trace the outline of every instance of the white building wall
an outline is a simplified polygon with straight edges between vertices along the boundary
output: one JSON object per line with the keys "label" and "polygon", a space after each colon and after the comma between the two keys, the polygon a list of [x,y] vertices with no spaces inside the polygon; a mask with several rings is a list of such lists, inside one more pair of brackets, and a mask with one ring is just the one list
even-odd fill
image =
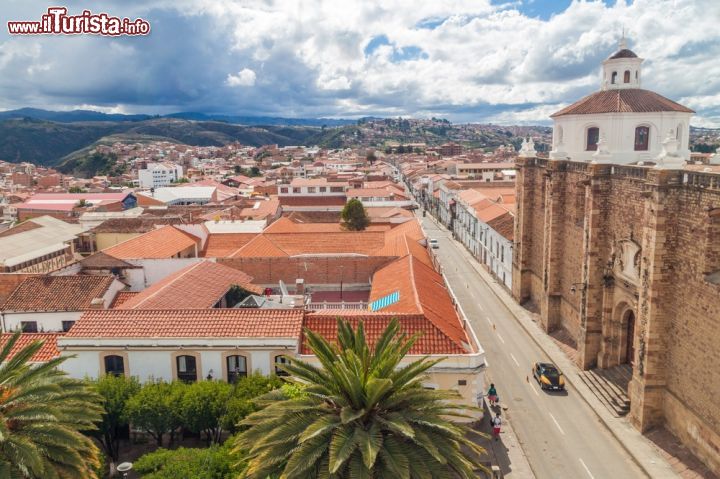
{"label": "white building wall", "polygon": [[[661,152],[663,142],[671,129],[679,141],[678,155],[687,160],[690,156],[689,145],[689,122],[692,114],[680,112],[656,112],[652,113],[611,113],[588,115],[568,115],[555,118],[553,132],[553,151],[563,152],[571,159],[577,161],[592,161],[595,151],[586,151],[587,129],[598,126],[600,137],[606,141],[606,148],[612,156],[611,163],[628,164],[640,161],[653,161]],[[635,129],[639,126],[648,126],[650,130],[648,151],[635,151]]]}
{"label": "white building wall", "polygon": [[37,321],[38,332],[62,332],[62,321],[77,321],[82,314],[82,311],[62,311],[60,312],[39,312],[7,313],[2,313],[3,321],[3,332],[10,332],[18,330],[21,326],[21,322],[26,321]]}
{"label": "white building wall", "polygon": [[130,291],[140,291],[173,273],[192,264],[206,260],[205,258],[167,258],[165,259],[128,259],[127,262],[142,267],[143,274],[142,283],[140,281],[140,275],[136,272],[139,270],[127,270],[128,273],[132,272],[132,278],[129,273],[126,281],[130,283]]}

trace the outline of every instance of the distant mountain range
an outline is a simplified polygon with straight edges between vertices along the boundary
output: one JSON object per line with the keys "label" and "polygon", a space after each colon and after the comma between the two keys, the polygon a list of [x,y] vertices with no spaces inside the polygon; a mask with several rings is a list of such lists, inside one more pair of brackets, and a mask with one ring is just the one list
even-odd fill
{"label": "distant mountain range", "polygon": [[193,112],[181,112],[164,115],[157,115],[137,114],[133,115],[119,114],[110,114],[88,110],[54,111],[30,108],[19,109],[0,112],[0,120],[30,118],[64,123],[109,121],[116,122],[133,122],[161,118],[169,118],[199,121],[214,121],[245,125],[262,125],[275,126],[279,125],[292,126],[340,126],[356,123],[356,120],[344,119],[314,118],[291,118],[260,116],[248,116],[218,115]]}

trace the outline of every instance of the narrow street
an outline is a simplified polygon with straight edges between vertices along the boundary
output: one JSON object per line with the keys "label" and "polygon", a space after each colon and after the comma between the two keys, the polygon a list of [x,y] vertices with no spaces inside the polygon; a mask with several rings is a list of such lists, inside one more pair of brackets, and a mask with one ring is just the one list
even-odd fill
{"label": "narrow street", "polygon": [[531,375],[533,362],[549,360],[489,288],[475,268],[481,267],[457,241],[453,240],[450,233],[428,217],[420,219],[429,238],[438,239],[439,248],[435,250],[448,280],[456,295],[461,306],[471,323],[485,352],[488,364],[487,380],[495,383],[502,405],[508,409],[504,412],[514,429],[535,474],[539,479],[626,479],[647,477],[606,429],[595,414],[570,385],[564,393],[542,391]]}

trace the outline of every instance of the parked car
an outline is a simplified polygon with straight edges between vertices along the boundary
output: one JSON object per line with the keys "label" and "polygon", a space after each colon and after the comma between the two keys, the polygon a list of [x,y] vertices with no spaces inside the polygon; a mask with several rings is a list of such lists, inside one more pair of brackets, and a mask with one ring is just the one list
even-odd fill
{"label": "parked car", "polygon": [[565,390],[565,383],[564,376],[554,364],[538,362],[534,364],[533,371],[533,375],[540,385],[541,389]]}
{"label": "parked car", "polygon": [[431,247],[431,248],[435,249],[439,248],[439,243],[437,239],[429,239],[429,244]]}

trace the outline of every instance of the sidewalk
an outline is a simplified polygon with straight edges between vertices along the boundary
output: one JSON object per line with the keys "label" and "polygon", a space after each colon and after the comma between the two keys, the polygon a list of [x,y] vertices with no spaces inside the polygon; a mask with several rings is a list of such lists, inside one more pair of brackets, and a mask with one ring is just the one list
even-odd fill
{"label": "sidewalk", "polygon": [[[534,322],[528,312],[514,300],[510,294],[492,277],[462,245],[458,242],[463,255],[467,257],[468,261],[497,297],[512,314],[531,338],[563,372],[567,380],[596,414],[605,426],[615,437],[628,453],[648,476],[654,479],[675,478],[680,477],[666,460],[639,431],[632,427],[626,419],[620,419],[613,417],[600,401],[589,389],[580,378],[578,368],[562,351],[555,341]],[[444,230],[448,230],[433,217],[429,218]]]}
{"label": "sidewalk", "polygon": [[499,441],[492,439],[491,416],[495,415],[499,408],[492,409],[484,398],[483,406],[485,413],[477,428],[489,437],[476,440],[479,445],[486,449],[488,457],[493,465],[497,465],[502,473],[502,479],[534,479],[535,476],[511,425],[511,415],[506,409],[500,413],[503,420]]}

